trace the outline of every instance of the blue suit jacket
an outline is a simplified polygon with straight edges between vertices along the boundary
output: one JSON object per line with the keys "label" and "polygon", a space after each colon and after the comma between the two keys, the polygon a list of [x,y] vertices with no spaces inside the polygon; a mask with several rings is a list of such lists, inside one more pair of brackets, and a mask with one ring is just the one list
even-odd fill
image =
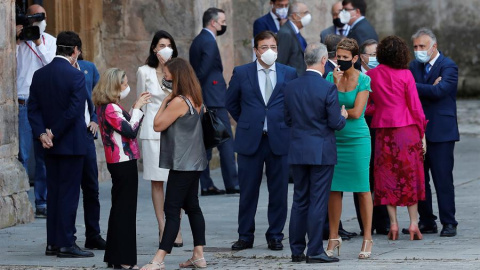
{"label": "blue suit jacket", "polygon": [[378,36],[374,28],[373,27],[366,18],[364,18],[352,27],[350,29],[347,36],[348,38],[352,38],[356,40],[358,44],[358,46],[362,46],[363,42],[369,39],[373,39],[377,41],[378,41]]}
{"label": "blue suit jacket", "polygon": [[99,73],[97,69],[93,63],[88,61],[83,60],[79,60],[78,63],[81,71],[84,73],[85,77],[85,83],[87,91],[88,96],[87,100],[89,109],[89,112],[91,117],[91,121],[98,123],[96,111],[91,98],[93,89],[97,83],[99,79]]}
{"label": "blue suit jacket", "polygon": [[324,78],[326,78],[329,72],[333,72],[335,67],[331,62],[327,60],[326,65],[325,63],[325,68],[324,72],[322,76]]}
{"label": "blue suit jacket", "polygon": [[337,155],[335,130],[340,130],[345,126],[346,122],[345,118],[340,114],[341,110],[338,99],[337,87],[323,78],[318,73],[311,71],[307,71],[304,75],[290,82],[285,85],[285,118],[287,125],[291,126],[290,146],[288,154],[288,160],[289,164],[321,165],[333,165],[337,163]]}
{"label": "blue suit jacket", "polygon": [[199,80],[202,90],[204,104],[208,107],[225,107],[225,100],[226,84],[223,75],[223,67],[219,50],[215,38],[207,30],[203,29],[194,39],[189,50],[189,60]]}
{"label": "blue suit jacket", "polygon": [[301,43],[298,39],[294,29],[289,20],[284,25],[282,25],[277,35],[278,41],[278,55],[277,62],[290,66],[295,68],[299,76],[303,74],[306,69],[306,65],[304,61],[304,54]]}
{"label": "blue suit jacket", "polygon": [[283,87],[285,83],[297,77],[295,69],[278,63],[275,64],[276,68],[277,82],[268,103],[266,105],[262,96],[258,80],[257,61],[234,68],[233,74],[229,84],[226,101],[226,107],[229,112],[237,124],[234,148],[237,153],[244,155],[253,155],[257,150],[261,141],[265,118],[267,118],[268,134],[269,141],[272,152],[277,155],[286,155],[288,152],[289,130],[284,121],[284,98]]}
{"label": "blue suit jacket", "polygon": [[[426,78],[424,80],[425,68],[425,64],[419,62],[415,60],[410,63],[410,69],[415,79],[418,92],[423,108],[426,117],[428,121],[426,129],[426,140],[433,142],[459,141],[459,135],[457,117],[456,99],[458,80],[458,67],[451,59],[441,54],[440,55],[430,70]],[[433,83],[440,75],[443,79],[434,87]]]}
{"label": "blue suit jacket", "polygon": [[321,30],[320,37],[320,42],[324,44],[327,36],[332,34],[336,34],[336,30],[335,25],[333,25],[327,28],[322,31]]}
{"label": "blue suit jacket", "polygon": [[254,37],[261,32],[268,30],[277,33],[279,29],[277,27],[270,13],[270,12],[265,15],[261,17],[254,21],[253,28],[253,35]]}
{"label": "blue suit jacket", "polygon": [[60,58],[54,58],[50,63],[35,72],[32,81],[30,88],[30,94],[28,108],[28,115],[34,138],[37,139],[47,128],[51,129],[54,136],[52,148],[45,151],[46,154],[65,155],[85,155],[87,151],[87,147],[85,147],[87,142],[85,116],[85,103],[87,99],[87,93],[85,89],[85,77],[82,72],[72,66],[67,60]]}

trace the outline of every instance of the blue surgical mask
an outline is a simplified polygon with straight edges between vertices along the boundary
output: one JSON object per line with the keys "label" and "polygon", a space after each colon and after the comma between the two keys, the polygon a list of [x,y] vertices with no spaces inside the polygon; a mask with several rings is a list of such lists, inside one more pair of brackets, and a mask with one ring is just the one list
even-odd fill
{"label": "blue surgical mask", "polygon": [[426,63],[430,60],[432,53],[433,55],[433,49],[432,52],[429,56],[428,54],[428,50],[430,50],[433,46],[433,43],[432,46],[427,50],[425,51],[414,51],[414,53],[416,60],[422,63]]}
{"label": "blue surgical mask", "polygon": [[369,57],[369,61],[367,65],[370,69],[377,67],[379,64],[379,63],[376,57]]}

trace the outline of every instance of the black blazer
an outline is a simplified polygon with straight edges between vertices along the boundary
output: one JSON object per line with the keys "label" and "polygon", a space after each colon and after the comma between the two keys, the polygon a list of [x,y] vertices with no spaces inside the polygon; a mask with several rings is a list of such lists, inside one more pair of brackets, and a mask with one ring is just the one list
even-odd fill
{"label": "black blazer", "polygon": [[296,69],[298,76],[304,73],[306,69],[306,65],[304,61],[304,53],[301,46],[300,42],[297,37],[291,22],[288,19],[284,26],[283,24],[277,34],[278,44],[278,53],[277,62],[283,64],[290,66]]}
{"label": "black blazer", "polygon": [[226,84],[223,75],[223,67],[219,50],[215,39],[210,32],[204,29],[194,38],[189,51],[189,60],[196,74],[202,88],[202,92],[204,103],[207,107],[225,107],[225,102]]}

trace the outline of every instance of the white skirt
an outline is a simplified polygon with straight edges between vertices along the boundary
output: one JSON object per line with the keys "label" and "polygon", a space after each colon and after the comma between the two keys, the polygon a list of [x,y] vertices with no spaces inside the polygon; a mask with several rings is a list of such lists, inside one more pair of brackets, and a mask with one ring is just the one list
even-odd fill
{"label": "white skirt", "polygon": [[159,167],[160,144],[160,140],[156,140],[144,139],[142,142],[143,166],[143,179],[150,181],[162,181],[166,182],[168,178],[169,170],[165,169]]}

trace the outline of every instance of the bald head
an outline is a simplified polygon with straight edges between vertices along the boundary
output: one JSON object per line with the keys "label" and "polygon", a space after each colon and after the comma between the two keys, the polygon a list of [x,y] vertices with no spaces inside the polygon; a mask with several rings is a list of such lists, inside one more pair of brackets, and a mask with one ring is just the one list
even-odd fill
{"label": "bald head", "polygon": [[335,3],[332,7],[331,13],[333,18],[339,17],[338,16],[338,15],[343,8],[342,1],[339,1]]}
{"label": "bald head", "polygon": [[31,5],[27,10],[27,14],[30,15],[36,14],[39,13],[43,13],[47,14],[46,13],[45,9],[41,6],[37,4],[33,4],[35,5]]}

